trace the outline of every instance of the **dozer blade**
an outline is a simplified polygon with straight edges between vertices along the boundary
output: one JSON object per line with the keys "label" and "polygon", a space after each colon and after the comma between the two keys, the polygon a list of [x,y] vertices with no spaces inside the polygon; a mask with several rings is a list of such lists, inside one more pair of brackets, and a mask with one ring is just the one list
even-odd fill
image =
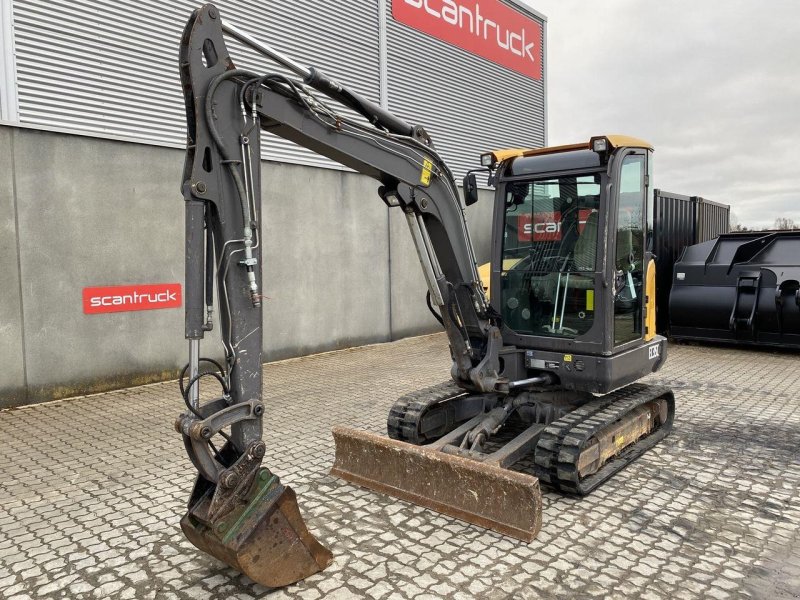
{"label": "dozer blade", "polygon": [[335,459],[331,474],[358,485],[408,501],[485,528],[528,542],[535,538],[541,527],[542,502],[538,479],[529,475],[485,464],[441,451],[386,438],[369,432],[341,427],[334,427]]}
{"label": "dozer blade", "polygon": [[252,580],[265,586],[275,588],[291,584],[326,568],[333,560],[331,552],[319,543],[307,529],[299,511],[294,490],[282,485],[277,477],[264,467],[256,473],[254,482],[244,502],[237,508],[216,519],[208,517],[214,488],[210,487],[191,507],[181,521],[183,532],[195,546],[248,576]]}

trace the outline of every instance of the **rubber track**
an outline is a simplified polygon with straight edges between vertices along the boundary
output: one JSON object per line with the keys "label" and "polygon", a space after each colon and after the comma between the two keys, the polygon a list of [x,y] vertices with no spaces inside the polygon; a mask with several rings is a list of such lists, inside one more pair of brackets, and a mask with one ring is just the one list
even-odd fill
{"label": "rubber track", "polygon": [[452,381],[449,381],[413,392],[400,397],[394,404],[390,410],[387,422],[387,433],[390,438],[415,444],[421,444],[427,441],[418,434],[418,427],[422,416],[429,407],[440,402],[463,395],[468,393]]}
{"label": "rubber track", "polygon": [[[669,388],[636,383],[587,403],[550,424],[543,432],[537,444],[534,456],[538,478],[560,491],[580,495],[588,494],[668,435],[672,427],[674,416],[674,396]],[[667,422],[658,429],[630,446],[604,465],[599,471],[583,479],[579,477],[576,463],[584,446],[589,439],[604,427],[613,423],[638,406],[661,397],[666,397],[668,404]]]}

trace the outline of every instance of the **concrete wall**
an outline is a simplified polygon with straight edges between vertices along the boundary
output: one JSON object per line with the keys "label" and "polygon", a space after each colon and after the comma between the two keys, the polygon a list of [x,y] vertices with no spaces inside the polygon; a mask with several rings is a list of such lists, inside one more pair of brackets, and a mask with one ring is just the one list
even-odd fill
{"label": "concrete wall", "polygon": [[[182,150],[0,126],[0,408],[174,377],[186,360],[182,309],[83,315],[81,291],[87,286],[183,282],[183,204],[179,189],[183,158]],[[355,173],[265,162],[262,166],[265,318],[265,361],[365,343],[380,342],[440,329],[425,307],[425,284],[402,213],[388,210],[376,195],[377,182]],[[467,209],[479,262],[488,260],[492,195],[485,192],[481,202]],[[204,355],[219,356],[219,337],[210,334],[204,342]]]}
{"label": "concrete wall", "polygon": [[23,323],[22,316],[16,212],[14,186],[14,170],[13,131],[7,128],[0,127],[0,407],[4,404],[17,404],[25,401],[26,382],[24,368]]}

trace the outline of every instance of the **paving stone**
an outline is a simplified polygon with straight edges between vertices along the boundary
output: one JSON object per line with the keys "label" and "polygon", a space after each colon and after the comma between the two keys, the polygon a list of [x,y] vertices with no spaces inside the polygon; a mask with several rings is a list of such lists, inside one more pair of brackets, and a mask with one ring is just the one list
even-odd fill
{"label": "paving stone", "polygon": [[[265,463],[295,489],[309,528],[335,551],[335,565],[297,585],[271,592],[193,548],[183,537],[178,524],[195,475],[170,424],[183,407],[174,381],[0,412],[4,460],[0,465],[0,598],[112,598],[146,600],[205,598],[210,600],[392,598],[504,599],[511,598],[739,598],[751,596],[782,600],[800,596],[800,451],[796,442],[800,425],[799,372],[797,355],[712,347],[672,345],[666,366],[646,381],[672,386],[679,404],[672,435],[591,496],[581,499],[560,496],[544,486],[544,527],[538,540],[526,545],[336,480],[328,475],[334,453],[329,427],[340,423],[383,433],[389,407],[397,396],[448,379],[449,363],[446,339],[437,335],[266,364]],[[527,458],[517,468],[532,472]],[[47,440],[32,449],[30,440]]]}

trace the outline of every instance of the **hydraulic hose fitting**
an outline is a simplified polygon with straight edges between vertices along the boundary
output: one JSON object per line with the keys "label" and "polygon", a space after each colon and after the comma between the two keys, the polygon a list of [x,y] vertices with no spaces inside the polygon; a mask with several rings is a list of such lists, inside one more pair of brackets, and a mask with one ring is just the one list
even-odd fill
{"label": "hydraulic hose fitting", "polygon": [[255,278],[255,274],[252,270],[248,270],[248,277],[250,288],[250,296],[253,307],[257,308],[261,306],[261,298]]}
{"label": "hydraulic hose fitting", "polygon": [[213,331],[213,305],[206,305],[206,321],[202,328],[204,332],[205,331]]}
{"label": "hydraulic hose fitting", "polygon": [[253,257],[249,257],[239,262],[246,267],[249,291],[252,304],[254,308],[261,307],[261,298],[255,275],[255,270],[254,268],[257,264],[257,259]]}
{"label": "hydraulic hose fitting", "polygon": [[257,308],[261,306],[261,298],[255,274],[255,266],[259,263],[252,253],[252,233],[251,228],[247,226],[244,233],[244,250],[245,258],[239,264],[245,266],[247,273],[248,284],[252,307]]}

